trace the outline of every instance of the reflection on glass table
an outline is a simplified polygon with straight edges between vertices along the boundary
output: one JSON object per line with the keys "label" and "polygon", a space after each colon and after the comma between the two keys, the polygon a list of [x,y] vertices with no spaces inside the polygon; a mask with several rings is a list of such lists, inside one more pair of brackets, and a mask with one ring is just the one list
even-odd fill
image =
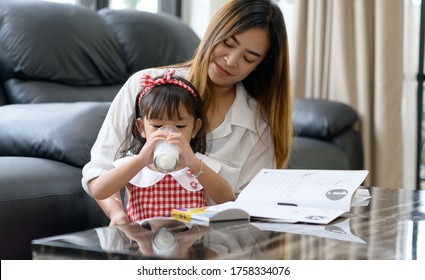
{"label": "reflection on glass table", "polygon": [[424,191],[396,190],[375,187],[369,189],[372,197],[367,205],[352,207],[349,213],[327,225],[318,225],[299,223],[259,223],[246,220],[211,223],[209,227],[193,225],[168,218],[151,219],[140,223],[133,223],[123,226],[98,228],[86,231],[33,240],[32,245],[34,259],[295,259],[343,259],[348,260],[352,259],[391,260],[404,259],[425,260],[425,213]]}

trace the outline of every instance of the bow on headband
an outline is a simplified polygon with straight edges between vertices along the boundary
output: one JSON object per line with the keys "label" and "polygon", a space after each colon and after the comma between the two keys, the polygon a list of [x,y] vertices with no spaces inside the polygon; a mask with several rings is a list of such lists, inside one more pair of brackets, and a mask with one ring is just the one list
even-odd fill
{"label": "bow on headband", "polygon": [[140,103],[142,98],[146,93],[148,91],[154,87],[157,86],[168,84],[173,84],[181,87],[185,89],[190,92],[192,96],[196,98],[196,95],[193,89],[183,82],[172,77],[175,72],[175,70],[168,70],[164,76],[163,78],[155,79],[153,79],[150,75],[146,74],[141,78],[141,84],[144,88],[139,97],[138,104],[140,107]]}

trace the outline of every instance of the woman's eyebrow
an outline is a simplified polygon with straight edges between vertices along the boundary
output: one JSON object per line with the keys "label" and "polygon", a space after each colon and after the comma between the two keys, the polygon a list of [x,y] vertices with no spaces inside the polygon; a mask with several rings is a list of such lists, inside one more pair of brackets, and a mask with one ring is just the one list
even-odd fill
{"label": "woman's eyebrow", "polygon": [[[249,53],[258,57],[260,57],[262,56],[258,53],[254,51],[247,49],[246,51]],[[236,44],[240,45],[240,44],[239,40],[234,36],[236,35],[232,35],[231,38]]]}

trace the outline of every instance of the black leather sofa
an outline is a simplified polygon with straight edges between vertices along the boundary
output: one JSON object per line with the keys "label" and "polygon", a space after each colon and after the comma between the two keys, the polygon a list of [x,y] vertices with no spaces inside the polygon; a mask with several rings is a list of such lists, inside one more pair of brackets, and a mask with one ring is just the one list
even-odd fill
{"label": "black leather sofa", "polygon": [[[81,170],[90,157],[90,150],[111,101],[129,75],[140,69],[180,62],[190,57],[200,40],[192,30],[176,18],[162,14],[151,14],[137,11],[104,9],[97,12],[78,6],[39,1],[33,2],[0,2],[0,238],[0,259],[31,259],[30,241],[37,238],[78,231],[108,224],[108,221],[96,204],[81,188]],[[345,104],[315,100],[296,100],[294,116],[295,138],[290,168],[361,169],[363,162],[360,135],[351,128],[357,121],[357,114]]]}

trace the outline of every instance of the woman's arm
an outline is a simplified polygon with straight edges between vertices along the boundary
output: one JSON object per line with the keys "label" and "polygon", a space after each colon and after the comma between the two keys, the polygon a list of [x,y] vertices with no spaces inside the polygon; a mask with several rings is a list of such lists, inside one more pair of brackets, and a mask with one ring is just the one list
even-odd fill
{"label": "woman's arm", "polygon": [[[91,161],[84,166],[83,171],[82,185],[86,192],[91,196],[90,185],[93,185],[100,175],[112,169],[114,160],[120,145],[125,138],[125,130],[128,120],[132,113],[132,109],[133,101],[137,93],[138,87],[137,80],[140,73],[137,73],[126,82],[112,102],[107,115],[101,128],[98,134],[97,139],[91,150]],[[130,222],[127,214],[119,190],[108,198],[96,201],[99,206],[105,214],[110,220],[110,226],[115,225],[124,224]]]}
{"label": "woman's arm", "polygon": [[92,195],[88,186],[88,182],[98,177],[102,174],[114,168],[113,163],[118,153],[121,144],[125,140],[126,134],[126,129],[128,125],[129,119],[133,112],[134,101],[137,93],[133,93],[133,91],[137,91],[137,77],[133,76],[123,86],[111,104],[96,140],[92,147],[90,161],[83,167],[83,176],[82,181],[83,187],[89,195]]}
{"label": "woman's arm", "polygon": [[131,180],[146,164],[145,160],[141,157],[135,156],[129,160],[123,163],[123,164],[108,171],[99,176],[92,184],[89,184],[89,188],[90,192],[94,198],[98,200],[102,200],[107,198],[115,194]]}
{"label": "woman's arm", "polygon": [[[123,202],[121,196],[119,192],[116,193],[107,199],[101,200],[96,200],[96,201],[99,206],[104,212],[110,221],[109,227],[110,226],[112,226],[126,224],[130,222],[130,220],[124,208]],[[97,179],[93,179],[93,181],[95,180]]]}

